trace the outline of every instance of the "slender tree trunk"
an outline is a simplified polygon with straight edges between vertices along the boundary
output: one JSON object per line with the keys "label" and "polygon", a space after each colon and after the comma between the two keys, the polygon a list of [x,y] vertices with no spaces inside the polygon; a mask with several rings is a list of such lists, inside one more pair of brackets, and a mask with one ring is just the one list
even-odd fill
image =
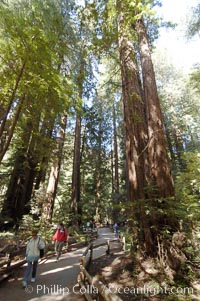
{"label": "slender tree trunk", "polygon": [[72,181],[72,188],[71,205],[71,209],[74,215],[74,222],[78,228],[81,222],[79,212],[80,214],[80,157],[81,137],[81,118],[79,114],[77,114],[76,121],[75,133],[74,150],[73,168]]}
{"label": "slender tree trunk", "polygon": [[149,174],[149,183],[152,187],[151,197],[167,197],[174,196],[174,186],[169,163],[167,152],[166,142],[163,125],[163,120],[157,90],[155,78],[149,45],[145,27],[142,18],[136,22],[136,30],[138,34],[139,40],[139,45],[141,61],[143,80],[144,95],[145,101],[147,118],[148,130],[148,147],[149,167],[150,165]]}
{"label": "slender tree trunk", "polygon": [[111,149],[111,173],[112,187],[112,193],[113,195],[115,190],[114,187],[115,187],[114,182],[114,160],[113,149]]}
{"label": "slender tree trunk", "polygon": [[167,144],[169,151],[170,156],[172,164],[173,165],[177,164],[176,163],[175,152],[174,152],[172,139],[170,131],[168,128],[167,124],[164,124],[166,134]]}
{"label": "slender tree trunk", "polygon": [[[43,143],[43,145],[45,150],[40,161],[39,171],[38,169],[37,172],[35,180],[35,184],[34,189],[36,190],[40,189],[41,186],[43,186],[46,178],[46,175],[48,167],[48,163],[52,155],[52,151],[49,147],[49,146],[48,142]],[[50,125],[49,123],[49,128],[47,128],[45,120],[44,121],[40,131],[40,135],[44,137],[47,136],[48,139],[52,139],[54,125],[55,123],[55,119],[53,122],[53,119]],[[61,128],[62,126],[62,122],[65,115],[64,114],[61,120]]]}
{"label": "slender tree trunk", "polygon": [[120,189],[119,188],[119,169],[118,150],[117,132],[116,125],[116,116],[115,105],[113,102],[113,115],[112,113],[113,119],[113,137],[114,151],[112,152],[113,170],[113,199],[112,197],[113,205],[113,213],[112,211],[113,221],[116,222],[117,222],[120,212],[119,206],[118,206],[120,201],[119,194]]}
{"label": "slender tree trunk", "polygon": [[[81,118],[80,114],[77,109],[76,122],[75,132],[74,149],[73,167],[72,178],[72,184],[71,205],[71,210],[74,216],[74,221],[73,221],[77,228],[80,226],[81,222],[81,216],[82,210],[80,200],[80,192],[81,178],[80,174],[81,154]],[[81,53],[80,68],[80,70],[79,75],[77,79],[77,83],[79,94],[79,98],[82,99],[83,95],[84,70],[85,66],[84,55],[85,54]]]}
{"label": "slender tree trunk", "polygon": [[[101,218],[100,213],[100,202],[102,185],[101,174],[101,167],[102,161],[101,163],[102,143],[102,122],[103,121],[99,120],[98,129],[98,156],[96,166],[95,178],[96,190],[95,196],[96,214],[96,221],[99,222]],[[100,117],[102,114],[102,109],[100,106],[100,113],[99,111]]]}
{"label": "slender tree trunk", "polygon": [[118,150],[118,143],[117,138],[116,121],[116,115],[115,106],[113,103],[113,121],[114,137],[114,171],[115,169],[114,178],[114,189],[115,193],[119,194],[119,167]]}
{"label": "slender tree trunk", "polygon": [[178,164],[178,169],[184,169],[186,167],[184,161],[181,156],[184,151],[183,142],[181,134],[181,130],[179,128],[175,127],[174,126],[173,131],[174,145],[176,150],[176,152],[175,150],[177,160],[176,161],[177,166]]}
{"label": "slender tree trunk", "polygon": [[48,165],[48,161],[49,159],[48,155],[47,155],[43,157],[40,164],[40,169],[37,174],[36,177],[35,181],[35,185],[34,189],[37,190],[40,188],[42,182],[43,183],[44,183],[46,176],[47,169]]}
{"label": "slender tree trunk", "polygon": [[[100,205],[101,188],[101,177],[100,173],[99,164],[97,166],[96,173],[95,172],[96,176],[95,181],[96,185],[95,202],[96,211],[95,218],[96,222],[99,223],[101,218],[100,215],[100,209],[99,211]],[[99,159],[98,162],[99,163]]]}

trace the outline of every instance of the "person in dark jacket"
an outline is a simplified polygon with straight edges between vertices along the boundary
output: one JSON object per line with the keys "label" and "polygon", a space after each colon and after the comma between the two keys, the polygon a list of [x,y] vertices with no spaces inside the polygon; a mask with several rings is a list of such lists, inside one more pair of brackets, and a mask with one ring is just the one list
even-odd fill
{"label": "person in dark jacket", "polygon": [[56,231],[52,239],[52,240],[55,244],[56,260],[57,261],[58,261],[61,255],[62,251],[62,249],[64,245],[68,240],[68,233],[63,224],[64,223],[60,223],[58,226]]}
{"label": "person in dark jacket", "polygon": [[119,237],[119,227],[117,223],[115,223],[113,227],[116,239],[117,238]]}

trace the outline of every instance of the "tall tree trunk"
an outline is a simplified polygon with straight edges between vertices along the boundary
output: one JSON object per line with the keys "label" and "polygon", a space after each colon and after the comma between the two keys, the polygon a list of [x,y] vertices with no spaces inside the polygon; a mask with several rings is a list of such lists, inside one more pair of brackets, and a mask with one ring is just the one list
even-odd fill
{"label": "tall tree trunk", "polygon": [[175,166],[176,162],[175,153],[173,147],[173,143],[171,135],[170,130],[168,127],[168,125],[164,123],[164,126],[166,134],[167,144],[169,150],[170,158],[173,166],[174,164]]}
{"label": "tall tree trunk", "polygon": [[[34,183],[37,172],[36,167],[40,161],[42,154],[40,154],[41,150],[41,146],[40,142],[43,137],[41,132],[35,135],[39,129],[39,127],[41,124],[40,116],[36,116],[33,124],[32,120],[28,119],[23,135],[22,139],[23,145],[17,149],[16,153],[14,166],[7,190],[6,196],[3,207],[2,214],[13,219],[15,224],[21,219],[24,214],[28,214],[30,211],[31,205],[30,201],[34,187]],[[42,132],[45,126],[45,134],[47,131],[46,124],[44,123],[41,129]],[[42,145],[45,149],[44,140]]]}
{"label": "tall tree trunk", "polygon": [[148,142],[149,172],[149,183],[152,187],[152,191],[150,197],[167,197],[174,196],[174,186],[169,163],[167,152],[166,141],[164,132],[163,121],[157,90],[154,71],[149,47],[148,38],[144,24],[143,20],[141,19],[136,22],[136,30],[138,34],[139,40],[139,46],[142,70],[143,82],[144,94],[147,118],[148,132],[148,136],[149,142]]}
{"label": "tall tree trunk", "polygon": [[[74,151],[73,165],[72,180],[72,184],[71,205],[71,210],[73,214],[74,215],[73,220],[74,223],[77,228],[81,225],[81,216],[82,210],[80,200],[80,192],[81,178],[80,174],[81,154],[81,120],[80,111],[79,113],[77,109],[76,122],[75,130]],[[84,76],[85,69],[84,52],[81,53],[80,64],[80,70],[79,74],[77,78],[77,83],[79,95],[80,100],[82,100],[83,94],[83,88]]]}
{"label": "tall tree trunk", "polygon": [[114,157],[113,150],[111,147],[111,174],[112,188],[112,193],[113,195],[115,190],[114,177]]}
{"label": "tall tree trunk", "polygon": [[[138,224],[138,232],[135,232],[135,238],[142,249],[144,242],[145,244],[145,248],[150,255],[154,252],[154,242],[145,211],[143,201],[146,197],[145,193],[146,181],[145,174],[146,176],[148,166],[145,153],[146,147],[147,137],[146,120],[143,99],[142,99],[140,79],[134,50],[132,42],[128,38],[124,30],[126,27],[124,23],[123,8],[121,1],[118,1],[119,16],[118,23],[118,39],[120,59],[122,79],[122,89],[124,109],[124,119],[126,138],[126,155],[128,178],[128,201],[133,204],[132,219],[133,225],[136,221]],[[128,213],[130,219],[131,209]]]}
{"label": "tall tree trunk", "polygon": [[[102,124],[101,117],[100,119],[98,122],[98,145],[97,150],[98,150],[96,166],[95,179],[96,188],[95,197],[96,215],[96,221],[99,222],[100,222],[101,217],[100,214],[100,204],[102,185],[101,172],[102,158],[101,153],[102,155]],[[102,108],[100,105],[100,109],[99,113],[100,117],[102,114]]]}
{"label": "tall tree trunk", "polygon": [[116,115],[115,104],[113,104],[113,121],[114,137],[114,171],[115,169],[114,178],[114,189],[115,193],[119,194],[119,167],[118,150],[118,143],[117,138],[116,121]]}
{"label": "tall tree trunk", "polygon": [[81,118],[79,114],[77,112],[76,121],[75,133],[74,150],[73,168],[72,181],[72,188],[71,205],[71,209],[74,216],[74,218],[73,216],[74,222],[78,228],[81,223],[81,219],[80,212],[81,214],[80,203],[80,158],[81,138]]}
{"label": "tall tree trunk", "polygon": [[124,110],[124,119],[126,138],[126,156],[128,172],[128,180],[129,202],[137,199],[144,198],[145,177],[144,174],[144,154],[143,154],[145,147],[145,123],[144,106],[142,99],[139,82],[138,68],[132,43],[128,39],[123,31],[123,14],[121,13],[119,18],[118,29],[119,38],[118,39],[120,58],[121,69],[122,79],[122,87]]}
{"label": "tall tree trunk", "polygon": [[120,199],[119,192],[120,191],[119,186],[119,173],[118,146],[117,135],[116,122],[116,118],[115,103],[113,103],[113,115],[112,113],[113,121],[113,137],[114,151],[112,151],[112,156],[113,168],[112,166],[113,172],[113,177],[112,175],[113,181],[113,199],[112,197],[113,205],[113,211],[112,213],[114,223],[115,221],[117,222],[119,214],[120,214],[119,203]]}
{"label": "tall tree trunk", "polygon": [[15,82],[15,85],[11,95],[7,109],[1,122],[0,129],[0,138],[2,137],[5,126],[7,119],[8,115],[10,112],[12,106],[15,99],[19,84],[22,78],[24,71],[26,63],[27,62],[23,62],[23,63],[20,70]]}
{"label": "tall tree trunk", "polygon": [[68,115],[64,114],[61,119],[61,124],[59,136],[57,143],[57,153],[56,151],[53,167],[52,165],[48,184],[47,191],[46,199],[43,205],[42,212],[43,219],[49,223],[51,223],[53,214],[54,207],[58,184],[59,176],[61,166],[63,149],[65,137],[65,133],[67,121],[67,116]]}
{"label": "tall tree trunk", "polygon": [[3,146],[0,152],[0,165],[2,161],[4,156],[6,153],[9,147],[11,140],[13,136],[16,125],[20,115],[22,109],[23,103],[25,96],[23,96],[21,100],[18,104],[16,110],[15,116],[13,117],[12,124],[9,131],[8,136],[6,138],[5,144]]}
{"label": "tall tree trunk", "polygon": [[[138,35],[140,57],[142,70],[144,97],[146,110],[148,134],[148,145],[147,143],[149,169],[146,175],[148,184],[147,198],[152,200],[156,205],[155,209],[162,208],[160,211],[153,211],[154,204],[150,203],[150,207],[152,211],[151,218],[148,223],[152,237],[153,243],[152,247],[147,249],[147,254],[155,256],[158,251],[158,239],[163,236],[162,228],[167,227],[171,232],[178,230],[178,221],[175,214],[172,216],[167,216],[163,213],[166,209],[168,203],[167,198],[175,197],[174,185],[169,162],[167,151],[166,139],[164,131],[163,119],[158,95],[153,67],[146,29],[142,18],[136,21],[135,29]],[[155,203],[157,199],[163,199],[163,204]],[[170,242],[166,243],[169,247]],[[148,246],[149,242],[145,245]],[[165,240],[163,237],[163,243]]]}
{"label": "tall tree trunk", "polygon": [[26,128],[26,132],[24,132],[23,139],[24,144],[23,148],[17,150],[15,159],[14,166],[11,177],[9,182],[8,187],[5,198],[2,211],[2,215],[10,218],[14,220],[14,223],[21,219],[21,218],[24,213],[28,213],[30,206],[26,206],[29,200],[25,197],[28,178],[29,178],[30,166],[28,159],[28,149],[31,142],[32,124],[28,121]]}
{"label": "tall tree trunk", "polygon": [[44,181],[45,181],[48,164],[49,157],[47,156],[49,155],[45,155],[42,159],[40,163],[40,169],[37,174],[36,177],[35,181],[35,185],[34,189],[37,190],[39,189],[42,184],[43,186]]}
{"label": "tall tree trunk", "polygon": [[184,161],[181,156],[184,151],[183,142],[182,138],[181,131],[176,125],[175,127],[174,125],[173,130],[174,145],[175,149],[176,161],[177,169],[182,169],[182,170],[186,167]]}

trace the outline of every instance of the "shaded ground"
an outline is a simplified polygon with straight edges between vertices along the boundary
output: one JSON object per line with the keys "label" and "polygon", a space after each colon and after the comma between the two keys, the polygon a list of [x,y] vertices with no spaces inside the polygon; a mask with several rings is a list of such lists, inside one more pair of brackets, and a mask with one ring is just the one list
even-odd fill
{"label": "shaded ground", "polygon": [[123,301],[159,301],[163,300],[170,301],[195,301],[200,300],[200,280],[199,282],[200,275],[199,270],[196,275],[196,280],[191,281],[188,283],[179,282],[170,284],[164,273],[156,265],[154,261],[148,259],[138,264],[133,263],[129,256],[116,254],[114,255],[105,255],[93,261],[93,264],[89,267],[89,272],[92,276],[98,274],[98,278],[110,288],[110,292],[116,293]]}

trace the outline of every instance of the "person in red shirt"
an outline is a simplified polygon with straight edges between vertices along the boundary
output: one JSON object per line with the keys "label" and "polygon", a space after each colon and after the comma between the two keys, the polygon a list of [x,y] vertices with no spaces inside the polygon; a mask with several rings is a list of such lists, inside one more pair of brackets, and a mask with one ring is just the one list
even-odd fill
{"label": "person in red shirt", "polygon": [[55,242],[56,261],[58,261],[61,255],[62,251],[62,249],[64,245],[68,240],[68,233],[66,229],[64,227],[63,223],[60,223],[58,226],[56,231],[53,237],[53,242]]}

